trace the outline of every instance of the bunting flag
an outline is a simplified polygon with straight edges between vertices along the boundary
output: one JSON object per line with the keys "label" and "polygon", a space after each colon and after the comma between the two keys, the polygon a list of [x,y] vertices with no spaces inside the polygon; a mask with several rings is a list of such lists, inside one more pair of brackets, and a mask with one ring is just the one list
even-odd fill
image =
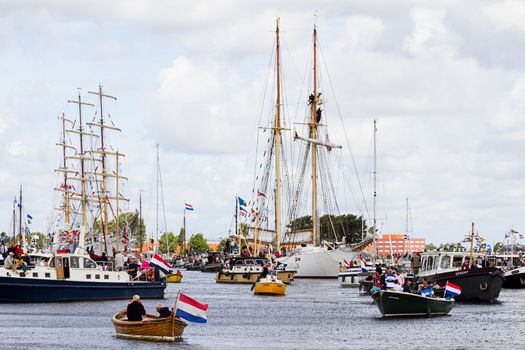
{"label": "bunting flag", "polygon": [[258,197],[262,197],[266,198],[266,195],[262,192],[258,191]]}
{"label": "bunting flag", "polygon": [[237,197],[239,206],[245,206],[247,205],[245,199],[244,201],[241,197]]}
{"label": "bunting flag", "polygon": [[34,219],[33,218],[30,214],[27,214],[27,218],[30,220]]}

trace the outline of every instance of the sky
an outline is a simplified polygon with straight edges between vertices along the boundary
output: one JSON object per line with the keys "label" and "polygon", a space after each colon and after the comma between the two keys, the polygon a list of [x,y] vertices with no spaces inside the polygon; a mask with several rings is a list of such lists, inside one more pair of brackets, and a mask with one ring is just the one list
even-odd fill
{"label": "sky", "polygon": [[[353,186],[353,197],[342,185],[338,190],[345,211],[361,215],[366,199],[369,212],[372,205],[372,122],[377,118],[378,176],[377,216],[382,234],[405,232],[407,197],[409,201],[411,234],[435,242],[461,241],[474,221],[480,234],[489,241],[499,241],[511,227],[519,231],[525,226],[524,162],[525,116],[525,2],[514,0],[492,1],[233,1],[82,1],[1,1],[0,9],[0,230],[10,232],[13,199],[23,184],[25,209],[32,217],[31,230],[47,232],[53,225],[58,178],[54,170],[60,163],[58,116],[63,112],[74,118],[76,109],[66,102],[79,94],[91,103],[97,102],[87,94],[102,84],[106,92],[119,98],[106,109],[123,133],[109,137],[115,148],[126,155],[121,170],[129,179],[121,191],[131,200],[127,209],[137,209],[140,192],[148,232],[154,232],[156,199],[155,145],[159,143],[167,228],[177,232],[181,227],[184,202],[192,203],[196,210],[187,216],[188,233],[202,232],[212,242],[224,237],[231,228],[236,194],[249,197],[253,186],[253,167],[256,141],[273,50],[276,17],[280,18],[283,64],[289,109],[295,111],[308,92],[302,83],[311,63],[312,29],[317,26],[323,60],[326,115],[336,125],[329,139],[344,146],[339,158]],[[363,189],[355,187],[358,176]]]}

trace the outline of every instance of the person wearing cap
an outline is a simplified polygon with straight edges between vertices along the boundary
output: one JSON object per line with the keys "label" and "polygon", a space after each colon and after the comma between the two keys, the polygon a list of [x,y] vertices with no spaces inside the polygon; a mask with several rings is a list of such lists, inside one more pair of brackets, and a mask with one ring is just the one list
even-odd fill
{"label": "person wearing cap", "polygon": [[10,269],[14,272],[16,269],[16,264],[14,258],[14,254],[13,252],[9,252],[9,253],[5,260],[4,261],[4,268],[6,269]]}

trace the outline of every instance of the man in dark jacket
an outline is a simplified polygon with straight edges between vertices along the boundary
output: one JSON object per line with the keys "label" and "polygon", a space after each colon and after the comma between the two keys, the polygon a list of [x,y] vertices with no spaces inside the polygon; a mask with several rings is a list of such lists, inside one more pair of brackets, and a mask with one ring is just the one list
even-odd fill
{"label": "man in dark jacket", "polygon": [[157,304],[156,306],[156,310],[159,314],[159,317],[162,318],[171,316],[172,312],[168,307],[166,307],[161,304]]}
{"label": "man in dark jacket", "polygon": [[144,307],[141,301],[139,295],[134,295],[133,297],[133,301],[127,305],[127,313],[128,321],[141,321],[143,315],[147,315]]}

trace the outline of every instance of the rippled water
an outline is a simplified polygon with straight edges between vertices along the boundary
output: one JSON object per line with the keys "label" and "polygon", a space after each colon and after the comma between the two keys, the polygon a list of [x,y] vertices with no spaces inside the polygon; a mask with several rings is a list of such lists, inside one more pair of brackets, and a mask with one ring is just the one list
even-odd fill
{"label": "rippled water", "polygon": [[[150,349],[154,348],[201,349],[263,348],[268,349],[294,348],[307,349],[339,349],[343,348],[384,349],[440,348],[447,344],[454,348],[525,348],[525,290],[502,290],[498,304],[458,304],[447,317],[404,319],[381,319],[379,311],[368,296],[361,296],[356,289],[342,289],[336,280],[296,280],[289,286],[285,297],[254,296],[250,291],[250,286],[215,284],[214,275],[186,270],[183,284],[169,284],[163,304],[172,303],[179,289],[198,300],[209,304],[208,324],[189,324],[185,331],[183,341],[173,344],[156,343],[116,339],[111,319],[112,315],[125,306],[126,301],[117,301],[39,304],[0,304],[0,349]],[[144,300],[145,309],[152,312],[159,300]]]}

